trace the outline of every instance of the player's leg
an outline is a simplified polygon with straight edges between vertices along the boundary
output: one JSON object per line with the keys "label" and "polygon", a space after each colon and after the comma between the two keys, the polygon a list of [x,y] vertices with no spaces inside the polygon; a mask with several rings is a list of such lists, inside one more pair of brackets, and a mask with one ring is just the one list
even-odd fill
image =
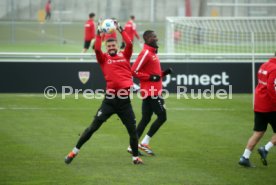
{"label": "player's leg", "polygon": [[117,108],[117,113],[119,117],[125,126],[128,132],[129,136],[129,141],[132,151],[133,158],[132,160],[134,164],[141,164],[143,163],[141,159],[138,156],[138,138],[136,130],[136,122],[135,117],[130,101],[129,97],[126,99],[121,99],[118,101]]}
{"label": "player's leg", "polygon": [[242,156],[240,159],[239,164],[246,167],[253,167],[250,162],[249,159],[252,152],[254,148],[259,141],[263,136],[267,128],[268,122],[266,113],[262,113],[256,112],[254,114],[254,131],[252,135],[249,139],[247,143],[246,147]]}
{"label": "player's leg", "polygon": [[273,112],[269,113],[269,122],[273,130],[273,134],[274,133],[271,138],[269,142],[264,146],[263,146],[258,149],[258,154],[259,152],[263,165],[267,166],[265,165],[269,164],[267,162],[267,158],[266,160],[269,151],[275,144],[276,146],[276,112]]}
{"label": "player's leg", "polygon": [[149,97],[145,99],[143,99],[142,104],[142,117],[137,127],[138,140],[140,138],[149,122],[150,122],[153,112],[152,108],[151,107],[150,101],[150,97]]}
{"label": "player's leg", "polygon": [[86,53],[90,46],[91,42],[92,41],[89,41],[85,40],[84,43],[84,47],[82,52],[85,53]]}
{"label": "player's leg", "polygon": [[156,120],[153,123],[150,128],[148,132],[145,136],[141,142],[140,147],[140,148],[148,154],[150,155],[154,155],[154,153],[149,145],[150,140],[155,134],[163,124],[166,121],[167,117],[166,110],[164,106],[164,99],[161,97],[152,97],[150,101],[151,107],[151,108],[153,111],[157,116]]}
{"label": "player's leg", "polygon": [[156,120],[154,121],[149,130],[147,134],[147,136],[150,138],[145,138],[142,142],[142,144],[149,144],[149,139],[154,136],[155,132],[156,133],[166,120],[167,119],[167,115],[166,110],[164,106],[164,99],[161,97],[153,97],[150,102],[151,103],[151,107],[154,112],[157,116]]}
{"label": "player's leg", "polygon": [[85,129],[81,136],[80,137],[76,145],[73,149],[65,158],[65,162],[66,164],[70,164],[73,159],[78,153],[80,149],[83,145],[85,143],[90,139],[94,132],[96,132],[107,119],[114,113],[114,108],[107,102],[111,100],[109,100],[105,99],[96,114],[93,121],[89,127]]}

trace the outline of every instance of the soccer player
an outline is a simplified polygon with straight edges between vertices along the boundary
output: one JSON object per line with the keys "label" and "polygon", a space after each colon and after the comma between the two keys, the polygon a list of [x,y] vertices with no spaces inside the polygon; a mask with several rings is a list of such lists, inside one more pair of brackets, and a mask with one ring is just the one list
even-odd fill
{"label": "soccer player", "polygon": [[259,148],[258,152],[260,155],[263,165],[267,166],[267,161],[266,159],[268,152],[276,143],[276,57],[269,60],[269,61],[261,65],[258,71],[258,84],[255,89],[254,112],[254,130],[253,134],[249,139],[246,147],[242,156],[239,161],[239,164],[246,167],[254,167],[250,162],[249,158],[255,146],[263,136],[266,131],[268,123],[270,124],[273,130],[273,134],[270,141],[264,146]]}
{"label": "soccer player", "polygon": [[51,0],[48,0],[45,6],[45,11],[46,13],[45,20],[50,20],[51,16]]}
{"label": "soccer player", "polygon": [[[158,47],[157,43],[158,39],[154,31],[148,30],[144,32],[143,37],[145,43],[143,49],[140,53],[138,57],[132,67],[132,75],[140,80],[141,92],[141,96],[143,97],[142,106],[142,118],[137,128],[138,139],[140,138],[145,128],[150,121],[154,112],[157,116],[157,119],[153,122],[149,130],[139,145],[139,148],[145,152],[150,155],[155,155],[149,145],[150,140],[166,120],[167,119],[166,110],[164,106],[164,100],[162,97],[162,77],[171,73],[172,73],[172,69],[170,68],[164,71],[161,71],[161,67],[159,59],[157,55],[157,51]],[[129,147],[127,152],[131,152],[131,148]]]}
{"label": "soccer player", "polygon": [[[138,33],[137,33],[135,21],[135,17],[136,16],[132,15],[130,16],[130,20],[127,21],[124,27],[124,29],[133,43],[134,39],[135,36],[140,42],[140,37]],[[123,49],[125,47],[125,43],[123,41],[120,48]]]}
{"label": "soccer player", "polygon": [[94,47],[95,31],[95,25],[94,21],[95,13],[91,13],[89,14],[89,18],[86,22],[84,26],[85,30],[84,45],[83,51],[81,52],[86,53],[91,44],[92,44],[93,49]]}
{"label": "soccer player", "polygon": [[129,94],[129,90],[133,83],[131,71],[130,60],[132,54],[133,46],[130,40],[126,34],[123,30],[121,26],[116,23],[117,30],[121,33],[123,39],[126,43],[126,48],[123,52],[118,52],[118,47],[117,40],[111,38],[106,41],[106,47],[107,53],[103,53],[101,49],[101,39],[100,34],[101,30],[99,26],[98,27],[96,39],[95,44],[95,51],[97,60],[103,72],[107,85],[106,90],[106,94],[101,106],[97,112],[92,123],[83,133],[79,139],[76,145],[71,152],[67,155],[65,159],[65,163],[70,164],[71,162],[78,153],[80,149],[86,141],[90,139],[94,132],[98,130],[103,123],[113,114],[117,114],[127,129],[129,135],[130,141],[130,145],[133,151],[133,155],[132,160],[134,164],[143,164],[143,162],[138,156],[138,139],[136,129],[136,125],[135,116],[131,104]]}

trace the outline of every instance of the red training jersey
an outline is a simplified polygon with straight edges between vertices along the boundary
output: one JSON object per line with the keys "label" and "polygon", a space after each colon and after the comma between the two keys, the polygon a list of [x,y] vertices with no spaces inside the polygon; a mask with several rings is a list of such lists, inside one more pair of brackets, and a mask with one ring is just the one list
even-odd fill
{"label": "red training jersey", "polygon": [[101,49],[101,38],[98,34],[96,37],[95,46],[95,51],[97,60],[103,72],[105,80],[106,80],[106,87],[107,91],[112,92],[116,92],[121,89],[126,89],[130,88],[133,84],[132,76],[131,72],[130,59],[132,55],[133,46],[132,43],[125,32],[123,30],[122,35],[123,39],[126,44],[126,48],[122,51],[121,51],[114,56],[111,56],[107,53],[103,53]]}
{"label": "red training jersey", "polygon": [[125,24],[124,29],[128,35],[132,42],[134,39],[134,35],[137,39],[141,39],[140,38],[136,30],[136,24],[131,20],[130,20]]}
{"label": "red training jersey", "polygon": [[84,26],[85,28],[85,35],[84,40],[86,41],[90,41],[95,38],[95,24],[93,20],[89,19],[90,20],[87,20]]}
{"label": "red training jersey", "polygon": [[51,5],[48,1],[45,6],[45,10],[48,14],[51,10]]}
{"label": "red training jersey", "polygon": [[[140,81],[141,94],[143,98],[145,98],[149,96],[154,96],[161,95],[162,91],[162,77],[164,76],[162,70],[161,72],[161,67],[159,59],[156,53],[156,48],[154,48],[146,44],[145,43],[142,51],[141,51],[136,60],[132,66],[132,72],[133,76],[139,79]],[[150,75],[157,75],[161,76],[161,77],[160,81],[156,82],[149,81]]]}
{"label": "red training jersey", "polygon": [[258,72],[258,84],[255,90],[254,112],[272,112],[276,111],[276,58],[272,58],[267,62],[261,65]]}
{"label": "red training jersey", "polygon": [[105,41],[109,39],[110,38],[112,38],[117,39],[117,35],[116,31],[111,32],[113,33],[102,33],[102,41]]}

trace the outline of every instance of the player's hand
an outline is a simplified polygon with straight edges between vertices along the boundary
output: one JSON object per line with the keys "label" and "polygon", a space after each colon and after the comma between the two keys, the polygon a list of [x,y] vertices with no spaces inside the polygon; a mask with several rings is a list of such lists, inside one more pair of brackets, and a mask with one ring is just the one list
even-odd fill
{"label": "player's hand", "polygon": [[171,68],[166,69],[163,73],[165,77],[167,75],[173,73],[173,69]]}
{"label": "player's hand", "polygon": [[115,19],[114,22],[115,25],[117,30],[121,33],[123,30],[123,29],[119,22]]}
{"label": "player's hand", "polygon": [[103,32],[101,27],[102,19],[103,18],[99,18],[97,24],[97,34],[99,35]]}
{"label": "player's hand", "polygon": [[157,82],[160,81],[161,77],[158,75],[150,75],[150,76],[149,80],[153,82]]}

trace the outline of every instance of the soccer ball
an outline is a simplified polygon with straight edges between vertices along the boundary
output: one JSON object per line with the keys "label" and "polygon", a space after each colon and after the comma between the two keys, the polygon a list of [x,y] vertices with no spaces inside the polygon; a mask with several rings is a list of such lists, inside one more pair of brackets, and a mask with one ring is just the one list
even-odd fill
{"label": "soccer ball", "polygon": [[101,28],[104,33],[111,33],[115,31],[116,30],[116,26],[115,25],[114,20],[110,19],[105,19],[101,24]]}

